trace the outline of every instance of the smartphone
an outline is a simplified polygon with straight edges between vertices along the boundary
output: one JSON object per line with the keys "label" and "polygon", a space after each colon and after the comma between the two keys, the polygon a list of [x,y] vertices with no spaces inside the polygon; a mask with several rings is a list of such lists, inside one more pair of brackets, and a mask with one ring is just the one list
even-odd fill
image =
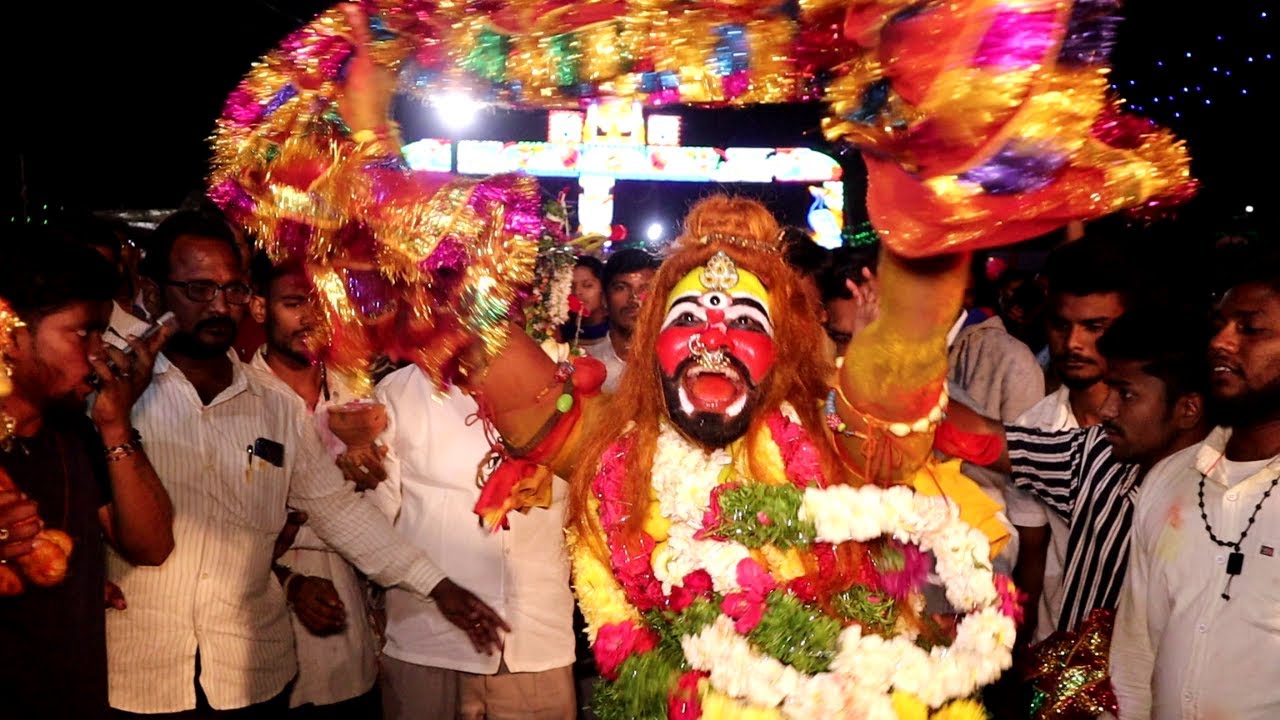
{"label": "smartphone", "polygon": [[[142,342],[148,341],[164,327],[174,328],[177,324],[176,317],[172,312],[166,312],[149,325],[137,339]],[[119,341],[109,343],[118,349],[127,357],[133,354],[134,350],[132,345],[124,342],[123,338]],[[95,388],[99,386],[101,382],[96,373],[90,375],[89,382]],[[105,362],[114,372],[120,369],[108,354]]]}
{"label": "smartphone", "polygon": [[[176,328],[177,323],[176,318],[173,312],[169,311],[164,313],[137,338],[139,342],[147,342],[159,332],[163,327]],[[120,349],[127,356],[131,355],[134,351],[133,346],[126,343],[124,348]],[[108,365],[112,364],[108,357]]]}

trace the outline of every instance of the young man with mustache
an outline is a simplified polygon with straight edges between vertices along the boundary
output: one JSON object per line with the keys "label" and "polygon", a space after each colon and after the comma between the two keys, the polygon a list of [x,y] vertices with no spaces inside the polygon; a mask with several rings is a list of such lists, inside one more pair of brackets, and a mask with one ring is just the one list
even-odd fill
{"label": "young man with mustache", "polygon": [[[1108,368],[1101,382],[1107,393],[1098,408],[1099,423],[1090,427],[1056,431],[988,423],[983,430],[1003,438],[1003,455],[992,467],[1009,475],[1012,483],[1048,507],[1067,527],[1061,614],[1055,630],[1073,631],[1094,609],[1115,609],[1125,575],[1134,503],[1144,473],[1162,459],[1199,441],[1206,435],[1202,335],[1160,316],[1137,313],[1119,318],[1099,340],[1097,347]],[[955,404],[950,418],[964,427],[977,418],[967,408]]]}
{"label": "young man with mustache", "polygon": [[1224,296],[1215,312],[1214,333],[1208,345],[1209,397],[1219,425],[1202,442],[1170,457],[1150,471],[1137,502],[1127,579],[1117,618],[1111,653],[1112,676],[1122,720],[1213,718],[1261,720],[1280,717],[1280,688],[1275,679],[1280,656],[1280,518],[1280,501],[1270,499],[1280,481],[1280,263],[1273,257],[1257,263]]}
{"label": "young man with mustache", "polygon": [[644,250],[629,248],[617,252],[610,257],[604,268],[604,298],[608,313],[609,328],[606,341],[587,346],[586,352],[604,363],[608,371],[603,388],[605,392],[612,393],[616,391],[628,359],[633,335],[642,302],[646,296],[659,263],[657,259]]}
{"label": "young man with mustache", "polygon": [[234,237],[224,223],[181,211],[162,222],[153,235],[142,270],[156,300],[153,315],[172,310],[179,326],[155,364],[153,381],[133,409],[133,424],[147,438],[155,471],[173,499],[175,550],[160,568],[132,568],[114,554],[108,555],[108,578],[122,588],[130,609],[110,615],[107,623],[110,699],[119,716],[216,717],[232,711],[237,718],[278,717],[289,706],[289,686],[297,671],[293,632],[287,616],[286,590],[271,573],[274,546],[289,507],[303,511],[316,534],[377,583],[406,588],[435,600],[448,620],[465,629],[479,651],[498,647],[505,624],[485,603],[453,583],[423,552],[402,541],[377,509],[354,494],[326,452],[297,395],[264,382],[240,362],[231,347],[252,294]]}
{"label": "young man with mustache", "polygon": [[[282,578],[291,612],[299,671],[290,696],[291,715],[300,718],[374,718],[380,713],[379,697],[374,687],[378,670],[375,640],[364,605],[366,585],[353,566],[304,524],[276,565],[277,576]],[[329,410],[360,398],[354,382],[347,375],[332,370],[316,358],[320,311],[309,280],[300,264],[274,264],[261,252],[250,263],[255,295],[250,304],[250,314],[264,329],[266,340],[248,363],[263,381],[294,394],[302,401],[329,455],[337,459],[353,491],[371,489],[385,476],[379,456],[349,460],[346,446],[328,427]]]}
{"label": "young man with mustache", "polygon": [[[123,565],[162,565],[174,547],[174,509],[143,447],[164,441],[160,435],[136,436],[129,411],[149,381],[151,364],[165,336],[164,331],[146,341],[130,340],[133,350],[128,356],[102,341],[117,283],[116,269],[77,237],[75,244],[57,237],[59,227],[9,226],[0,245],[0,295],[6,302],[0,321],[0,387],[0,438],[0,476],[0,507],[0,662],[0,715],[15,718],[47,717],[98,720],[109,717],[104,593],[106,545],[111,543]],[[48,555],[52,537],[43,530],[62,532],[72,545],[60,562]],[[26,575],[39,561],[48,572]],[[86,416],[86,397],[96,393]]]}
{"label": "young man with mustache", "polygon": [[[1014,425],[1054,431],[1096,426],[1100,420],[1099,410],[1109,391],[1102,381],[1107,366],[1097,347],[1098,338],[1125,311],[1130,274],[1123,253],[1116,249],[1114,239],[1094,234],[1060,247],[1050,257],[1045,268],[1050,294],[1046,315],[1046,326],[1052,373],[1062,384],[1059,388],[1014,420]],[[1006,497],[1008,517],[1018,530],[1019,544],[1014,580],[1028,594],[1027,617],[1020,634],[1024,642],[1040,642],[1060,625],[1069,530],[1061,515],[1030,494],[1011,488]]]}

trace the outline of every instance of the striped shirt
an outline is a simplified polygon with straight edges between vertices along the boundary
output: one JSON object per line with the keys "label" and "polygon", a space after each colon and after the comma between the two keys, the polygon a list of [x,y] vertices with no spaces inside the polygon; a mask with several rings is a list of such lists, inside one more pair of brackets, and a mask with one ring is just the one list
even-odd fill
{"label": "striped shirt", "polygon": [[[122,588],[129,609],[108,614],[107,631],[110,705],[136,713],[169,713],[195,708],[195,659],[198,648],[201,670],[198,679],[214,710],[245,707],[277,696],[296,673],[294,639],[283,592],[270,570],[275,539],[285,521],[286,506],[308,512],[308,526],[377,582],[426,594],[445,576],[422,552],[401,541],[379,510],[352,493],[324,449],[299,397],[265,384],[229,353],[233,363],[233,381],[206,406],[185,376],[162,355],[157,358],[152,383],[133,408],[133,423],[145,439],[148,455],[174,504],[175,549],[160,567],[134,567],[112,553],[108,558],[108,577]],[[259,439],[283,445],[283,460],[278,466],[249,452]]]}
{"label": "striped shirt", "polygon": [[1139,482],[1139,465],[1119,462],[1112,457],[1110,444],[1101,426],[1061,431],[1047,431],[1017,427],[1006,428],[1006,437],[1012,469],[1011,479],[1018,488],[1029,492],[1067,521],[1069,530],[1063,579],[1063,600],[1057,630],[1074,630],[1093,608],[1116,608],[1126,569],[1134,503]]}

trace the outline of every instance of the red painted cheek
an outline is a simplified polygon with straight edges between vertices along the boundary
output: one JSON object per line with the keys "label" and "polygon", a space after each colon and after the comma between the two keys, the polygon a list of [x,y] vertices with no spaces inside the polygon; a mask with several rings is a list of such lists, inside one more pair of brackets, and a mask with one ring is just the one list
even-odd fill
{"label": "red painted cheek", "polygon": [[670,328],[661,332],[658,337],[656,351],[661,371],[668,377],[674,376],[676,370],[683,361],[690,357],[692,353],[689,349],[689,340],[699,332],[696,328]]}
{"label": "red painted cheek", "polygon": [[772,367],[776,359],[776,349],[773,340],[765,334],[746,331],[729,331],[728,336],[730,351],[748,370],[753,383],[759,383]]}

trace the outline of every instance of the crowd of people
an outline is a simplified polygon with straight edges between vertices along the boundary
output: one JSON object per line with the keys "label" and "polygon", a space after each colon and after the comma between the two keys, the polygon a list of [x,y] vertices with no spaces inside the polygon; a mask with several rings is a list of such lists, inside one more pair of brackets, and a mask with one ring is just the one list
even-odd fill
{"label": "crowd of people", "polygon": [[[323,319],[302,266],[251,256],[243,235],[207,206],[175,212],[146,237],[140,259],[119,227],[97,220],[10,227],[0,247],[0,294],[21,320],[3,351],[13,386],[0,411],[11,432],[0,462],[16,489],[0,491],[0,562],[19,562],[43,525],[62,529],[76,541],[65,582],[0,599],[0,706],[5,717],[571,718],[590,715],[590,658],[575,649],[575,612],[563,534],[568,485],[556,478],[549,507],[511,516],[508,529],[491,533],[472,514],[493,443],[476,420],[477,403],[457,387],[441,394],[417,366],[384,367],[373,393],[387,416],[374,453],[355,454],[331,429],[330,416],[361,395],[356,381],[314,359]],[[1029,693],[1021,678],[1045,640],[1078,630],[1100,611],[1116,611],[1109,666],[1121,718],[1270,718],[1280,714],[1280,699],[1266,659],[1280,647],[1280,510],[1269,498],[1280,479],[1280,264],[1258,252],[1207,293],[1187,292],[1172,304],[1122,237],[1087,229],[1083,238],[1059,243],[1041,266],[990,277],[975,263],[968,301],[948,334],[950,425],[992,439],[998,450],[964,468],[1001,507],[1010,542],[997,562],[1025,593],[1017,666],[987,698],[996,715],[1024,713]],[[639,248],[578,259],[571,287],[580,308],[560,330],[561,340],[604,362],[606,393],[617,388],[659,258]],[[836,358],[878,315],[876,248],[824,250],[792,232],[784,251],[828,337],[822,352]],[[164,313],[173,313],[174,325],[139,340]]]}

